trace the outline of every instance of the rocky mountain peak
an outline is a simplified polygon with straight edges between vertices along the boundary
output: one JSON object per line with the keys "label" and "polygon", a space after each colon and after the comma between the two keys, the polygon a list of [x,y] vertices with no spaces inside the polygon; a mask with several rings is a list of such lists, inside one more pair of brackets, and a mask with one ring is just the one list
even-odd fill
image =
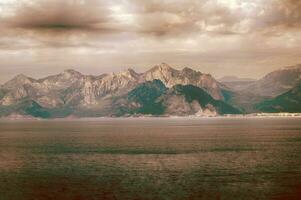
{"label": "rocky mountain peak", "polygon": [[[135,72],[135,71],[131,69],[127,69],[127,70],[115,73],[115,72],[108,74],[104,75],[101,79],[103,80],[110,81],[110,82],[116,80],[114,81],[131,80],[137,80],[139,78],[139,74]],[[113,82],[112,84],[114,84]]]}
{"label": "rocky mountain peak", "polygon": [[63,75],[69,77],[79,77],[83,75],[79,72],[75,70],[71,69],[66,69],[65,71],[64,69]]}
{"label": "rocky mountain peak", "polygon": [[176,70],[172,68],[172,67],[165,63],[161,63],[161,64],[155,66],[150,70],[148,71],[158,71],[162,72],[162,73],[171,71],[175,71]]}
{"label": "rocky mountain peak", "polygon": [[195,76],[200,76],[205,74],[200,73],[202,72],[196,71],[188,67],[186,67],[182,69],[181,74],[183,74],[185,76],[190,76],[188,77]]}
{"label": "rocky mountain peak", "polygon": [[14,79],[23,79],[23,80],[28,78],[26,75],[22,74],[18,74],[17,77],[16,75]]}
{"label": "rocky mountain peak", "polygon": [[14,77],[11,81],[20,82],[31,82],[33,79],[26,76],[27,75],[22,74],[18,74],[18,75]]}
{"label": "rocky mountain peak", "polygon": [[170,88],[178,84],[187,85],[194,85],[205,89],[211,95],[215,98],[218,99],[223,99],[223,98],[219,84],[211,75],[207,74],[202,74],[202,73],[186,67],[182,70],[181,71],[174,69],[167,64],[165,63],[161,63],[163,64],[157,65],[150,70],[146,72],[145,72],[143,76],[145,81],[151,81],[155,79],[161,80],[166,86]]}
{"label": "rocky mountain peak", "polygon": [[35,79],[30,78],[23,74],[20,74],[14,77],[14,78],[7,82],[2,86],[5,88],[13,88],[21,86],[21,85],[30,84],[35,81],[33,80]]}
{"label": "rocky mountain peak", "polygon": [[135,78],[135,79],[139,77],[139,74],[135,71],[132,69],[130,68],[125,71],[121,73],[123,75],[130,78]]}

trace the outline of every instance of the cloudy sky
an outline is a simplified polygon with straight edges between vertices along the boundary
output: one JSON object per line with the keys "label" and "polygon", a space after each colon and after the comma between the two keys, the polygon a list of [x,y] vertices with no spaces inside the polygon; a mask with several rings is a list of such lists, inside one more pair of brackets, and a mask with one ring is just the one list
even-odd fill
{"label": "cloudy sky", "polygon": [[73,68],[87,74],[100,74],[106,72],[116,72],[130,67],[141,73],[157,63],[165,62],[176,68],[189,67],[211,74],[218,78],[227,75],[258,78],[270,71],[285,66],[294,65],[301,62],[301,0],[110,0],[0,0],[0,84],[22,72],[28,76],[39,77],[60,72],[68,68]]}

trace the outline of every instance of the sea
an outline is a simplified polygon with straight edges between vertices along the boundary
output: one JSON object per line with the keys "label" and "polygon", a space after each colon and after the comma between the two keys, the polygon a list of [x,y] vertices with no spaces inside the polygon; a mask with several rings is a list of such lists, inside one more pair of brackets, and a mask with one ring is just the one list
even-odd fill
{"label": "sea", "polygon": [[148,118],[108,118],[86,119],[50,120],[0,120],[0,200],[7,200],[128,200],[172,200],[227,199],[231,200],[266,199],[301,199],[301,117],[264,117],[192,118]]}

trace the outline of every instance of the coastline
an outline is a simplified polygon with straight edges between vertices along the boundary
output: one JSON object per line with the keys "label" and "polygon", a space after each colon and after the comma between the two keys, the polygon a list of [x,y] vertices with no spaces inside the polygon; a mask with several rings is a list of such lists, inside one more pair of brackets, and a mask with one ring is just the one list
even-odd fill
{"label": "coastline", "polygon": [[254,118],[258,119],[263,118],[301,118],[301,113],[254,113],[250,114],[231,114],[223,115],[201,116],[192,115],[182,116],[166,116],[168,115],[162,116],[141,115],[137,116],[124,116],[118,117],[114,116],[96,117],[76,117],[54,118],[38,118],[30,116],[25,116],[21,115],[4,117],[0,117],[0,121],[91,121],[114,120],[123,120],[130,119],[128,120],[135,119],[133,120],[148,119],[224,119],[239,118],[250,119]]}

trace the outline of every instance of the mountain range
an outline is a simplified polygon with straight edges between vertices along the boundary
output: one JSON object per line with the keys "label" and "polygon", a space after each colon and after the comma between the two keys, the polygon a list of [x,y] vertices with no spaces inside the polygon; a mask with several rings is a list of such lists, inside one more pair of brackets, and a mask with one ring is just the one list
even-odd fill
{"label": "mountain range", "polygon": [[[59,74],[50,76],[40,79],[31,78],[21,74],[0,86],[0,116],[23,115],[44,118],[79,117],[124,116],[139,116],[143,115],[166,116],[184,116],[191,115],[200,116],[247,113],[252,112],[299,112],[294,106],[300,106],[300,89],[297,85],[300,83],[301,65],[281,69],[270,73],[261,79],[257,80],[235,78],[233,82],[229,77],[218,81],[209,74],[203,73],[186,67],[181,70],[174,69],[166,63],[162,63],[143,73],[137,73],[132,68],[122,72],[98,75],[85,75],[72,69],[66,70]],[[280,109],[270,109],[280,107],[274,106],[276,101],[282,105]],[[281,104],[293,104],[287,107]]]}

